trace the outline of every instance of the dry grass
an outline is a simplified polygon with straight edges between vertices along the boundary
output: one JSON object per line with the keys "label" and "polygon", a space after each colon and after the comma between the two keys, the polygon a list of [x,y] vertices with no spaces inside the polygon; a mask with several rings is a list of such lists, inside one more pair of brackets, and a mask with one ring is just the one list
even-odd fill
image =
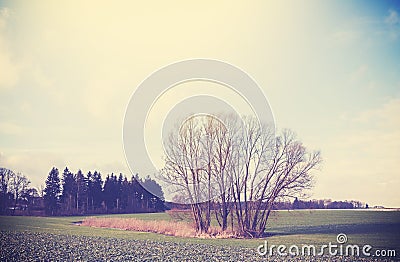
{"label": "dry grass", "polygon": [[208,233],[198,234],[197,237],[202,238],[218,238],[222,239],[231,238],[241,238],[238,234],[229,230],[223,231],[222,231],[220,227],[212,226],[211,226],[208,231]]}
{"label": "dry grass", "polygon": [[149,232],[162,234],[171,236],[184,237],[214,238],[234,238],[237,236],[231,232],[223,232],[217,227],[212,227],[209,229],[209,233],[197,234],[195,229],[193,225],[186,222],[176,221],[154,220],[141,220],[133,218],[111,218],[107,217],[103,218],[95,217],[90,217],[83,220],[82,225],[86,226],[104,228],[115,228],[125,230],[137,231],[142,232]]}
{"label": "dry grass", "polygon": [[191,237],[196,236],[196,232],[192,225],[185,222],[179,222],[159,220],[141,220],[133,218],[104,218],[90,217],[85,219],[82,223],[82,225],[87,226],[105,228],[114,228],[126,230],[145,232],[149,232],[158,233],[166,235],[184,237]]}

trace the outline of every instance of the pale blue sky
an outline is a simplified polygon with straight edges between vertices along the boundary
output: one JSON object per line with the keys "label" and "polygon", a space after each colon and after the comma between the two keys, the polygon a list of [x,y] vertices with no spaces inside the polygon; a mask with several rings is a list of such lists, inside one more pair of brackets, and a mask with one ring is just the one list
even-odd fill
{"label": "pale blue sky", "polygon": [[82,3],[43,1],[0,1],[0,165],[25,173],[35,186],[42,183],[53,165],[63,169],[66,165],[75,172],[79,167],[85,171],[96,169],[102,172],[122,172],[130,176],[124,157],[122,142],[122,129],[124,112],[130,96],[141,81],[158,68],[179,60],[202,57],[222,60],[242,68],[258,82],[267,96],[273,110],[278,128],[292,128],[309,148],[321,150],[324,158],[323,168],[317,175],[313,198],[353,199],[365,201],[371,205],[400,206],[400,163],[400,5],[398,1],[305,1],[299,4],[292,1],[258,1],[248,5],[230,2],[191,4],[182,2],[135,4],[128,1],[117,4],[89,1]]}

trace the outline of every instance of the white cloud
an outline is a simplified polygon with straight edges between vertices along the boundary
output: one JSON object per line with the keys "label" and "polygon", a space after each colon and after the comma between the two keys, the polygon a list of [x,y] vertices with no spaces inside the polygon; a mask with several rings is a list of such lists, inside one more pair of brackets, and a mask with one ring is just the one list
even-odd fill
{"label": "white cloud", "polygon": [[58,154],[42,151],[34,151],[21,150],[19,151],[15,151],[11,153],[3,152],[0,156],[1,166],[26,175],[31,182],[31,186],[37,188],[45,183],[45,180],[49,172],[53,166],[57,167],[61,173],[67,162]]}
{"label": "white cloud", "polygon": [[361,123],[368,123],[374,126],[380,130],[385,132],[394,131],[400,132],[400,122],[399,118],[400,114],[400,98],[396,98],[390,100],[381,107],[380,108],[372,109],[363,112],[354,118],[355,121]]}
{"label": "white cloud", "polygon": [[0,125],[0,134],[7,135],[20,135],[24,133],[24,129],[20,126],[14,123],[10,122],[1,122]]}
{"label": "white cloud", "polygon": [[33,187],[38,187],[44,183],[49,172],[53,166],[58,168],[61,174],[66,166],[73,172],[76,172],[80,168],[84,173],[95,170],[100,171],[104,180],[106,175],[112,173],[117,173],[121,172],[125,175],[129,177],[130,175],[129,171],[125,163],[121,161],[110,160],[105,157],[101,157],[94,161],[88,160],[87,155],[96,153],[91,152],[83,147],[74,152],[64,153],[67,151],[59,152],[55,152],[52,150],[21,150],[14,150],[6,148],[3,152],[0,152],[0,167],[5,167],[14,171],[15,172],[20,172],[26,175],[31,182]]}
{"label": "white cloud", "polygon": [[400,18],[396,10],[391,9],[387,12],[389,12],[388,16],[385,17],[384,21],[388,26],[388,31],[387,33],[390,39],[393,40],[397,40],[400,35]]}
{"label": "white cloud", "polygon": [[343,117],[343,124],[346,131],[336,136],[332,139],[323,152],[325,158],[324,167],[318,194],[325,196],[329,196],[336,199],[357,199],[362,201],[366,201],[371,204],[381,204],[395,207],[400,205],[400,200],[396,197],[396,193],[400,185],[399,173],[400,167],[400,123],[399,119],[400,111],[400,99],[394,97],[381,106],[376,108],[365,111],[357,115]]}
{"label": "white cloud", "polygon": [[387,37],[392,40],[397,40],[400,35],[400,17],[397,11],[393,9],[388,9],[388,15],[383,18],[383,21],[380,17],[379,19],[366,17],[355,19],[352,23],[347,23],[345,27],[338,28],[334,33],[330,35],[330,40],[334,44],[343,46],[347,46],[351,45],[356,44],[360,47],[364,45],[369,45],[375,42],[380,41],[382,36]]}
{"label": "white cloud", "polygon": [[6,19],[8,19],[11,13],[10,9],[8,8],[0,8],[0,29],[4,28],[6,25]]}
{"label": "white cloud", "polygon": [[385,18],[384,22],[390,25],[395,25],[399,23],[400,23],[400,18],[398,14],[395,10],[391,9],[389,11],[389,15],[386,17]]}
{"label": "white cloud", "polygon": [[9,88],[14,87],[18,80],[19,67],[13,60],[12,55],[8,47],[7,40],[5,33],[5,29],[7,25],[7,21],[11,14],[11,11],[7,8],[1,8],[0,11],[0,73],[1,71],[0,78],[0,90],[5,88]]}

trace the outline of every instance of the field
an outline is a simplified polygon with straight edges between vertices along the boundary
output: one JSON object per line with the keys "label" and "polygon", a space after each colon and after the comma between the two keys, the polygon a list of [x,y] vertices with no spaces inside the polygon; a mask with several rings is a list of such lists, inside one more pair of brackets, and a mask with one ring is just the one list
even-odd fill
{"label": "field", "polygon": [[[276,211],[271,218],[268,225],[269,238],[263,239],[213,239],[187,238],[167,236],[153,233],[128,231],[113,229],[87,227],[76,225],[76,222],[82,221],[85,217],[0,217],[0,261],[58,260],[95,261],[240,261],[261,261],[267,259],[269,255],[261,256],[257,253],[257,247],[267,240],[269,245],[284,245],[288,247],[292,245],[312,245],[319,246],[330,243],[337,244],[336,236],[340,233],[346,233],[348,240],[345,244],[369,245],[373,247],[371,254],[376,250],[396,250],[397,257],[387,257],[388,260],[398,259],[400,251],[400,211],[333,210],[303,210],[301,211]],[[280,257],[274,256],[279,260],[308,260],[353,261],[355,257],[343,256],[323,256],[316,257],[308,256]],[[171,220],[170,216],[165,213],[151,214],[112,215],[111,217],[131,217],[144,220]]]}

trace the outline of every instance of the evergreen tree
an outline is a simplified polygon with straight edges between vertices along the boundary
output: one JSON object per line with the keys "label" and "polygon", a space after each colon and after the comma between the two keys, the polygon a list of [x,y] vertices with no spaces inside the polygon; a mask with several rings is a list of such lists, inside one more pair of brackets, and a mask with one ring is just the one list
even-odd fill
{"label": "evergreen tree", "polygon": [[[162,190],[158,183],[148,177],[144,180],[141,180],[138,175],[132,177],[130,181],[121,173],[117,176],[112,173],[106,177],[104,183],[98,170],[93,172],[89,171],[86,176],[80,169],[75,175],[66,167],[62,176],[62,192],[60,192],[60,185],[57,194],[52,194],[51,187],[54,183],[54,174],[59,171],[54,167],[49,176],[45,189],[47,212],[49,214],[61,214],[68,215],[90,213],[99,213],[104,212],[108,213],[149,212],[160,211],[164,210],[163,197],[161,198],[152,194],[153,192],[159,195],[163,196]],[[141,185],[144,184],[152,190],[151,194]],[[57,213],[58,205],[59,201],[62,213]],[[56,204],[49,200],[56,199]],[[56,195],[56,198],[50,197]]]}
{"label": "evergreen tree", "polygon": [[91,189],[90,189],[92,200],[93,198],[93,205],[94,209],[100,208],[103,200],[102,189],[103,182],[101,176],[102,175],[98,172],[96,170],[91,178]]}
{"label": "evergreen tree", "polygon": [[78,170],[77,174],[75,175],[76,191],[76,208],[77,212],[81,213],[85,212],[87,205],[87,180],[81,170]]}
{"label": "evergreen tree", "polygon": [[134,193],[135,200],[136,204],[135,208],[141,210],[139,209],[143,209],[143,204],[144,190],[141,184],[141,180],[137,173],[135,176],[132,176],[132,182]]}
{"label": "evergreen tree", "polygon": [[114,207],[114,199],[115,192],[114,187],[115,189],[114,182],[114,176],[112,173],[110,177],[110,175],[107,175],[104,185],[103,193],[104,195],[104,199],[107,211],[111,211]]}
{"label": "evergreen tree", "polygon": [[293,203],[293,209],[299,209],[300,207],[299,201],[297,197],[296,197]]}
{"label": "evergreen tree", "polygon": [[59,207],[58,203],[61,190],[61,188],[59,176],[59,172],[57,168],[53,167],[48,176],[46,182],[46,186],[44,190],[44,196],[46,211],[47,214],[52,215],[56,215]]}
{"label": "evergreen tree", "polygon": [[86,195],[87,199],[87,208],[88,212],[93,210],[93,206],[94,200],[92,194],[92,183],[93,175],[90,170],[87,175],[87,191]]}
{"label": "evergreen tree", "polygon": [[124,177],[124,179],[122,183],[121,198],[121,207],[123,210],[124,208],[126,212],[128,212],[129,206],[129,195],[131,191],[130,188],[130,184],[126,177]]}
{"label": "evergreen tree", "polygon": [[124,178],[121,172],[118,178],[116,190],[117,190],[116,195],[116,206],[119,211],[121,208],[122,197],[123,189],[123,182]]}
{"label": "evergreen tree", "polygon": [[156,181],[152,179],[148,176],[147,176],[143,182],[142,182],[145,189],[152,193],[155,196],[161,199],[162,200],[164,200],[164,194],[161,187]]}
{"label": "evergreen tree", "polygon": [[63,174],[62,185],[63,190],[62,191],[61,201],[62,203],[63,211],[69,214],[71,214],[73,209],[74,209],[75,197],[75,182],[74,175],[68,170],[67,166],[64,170]]}

